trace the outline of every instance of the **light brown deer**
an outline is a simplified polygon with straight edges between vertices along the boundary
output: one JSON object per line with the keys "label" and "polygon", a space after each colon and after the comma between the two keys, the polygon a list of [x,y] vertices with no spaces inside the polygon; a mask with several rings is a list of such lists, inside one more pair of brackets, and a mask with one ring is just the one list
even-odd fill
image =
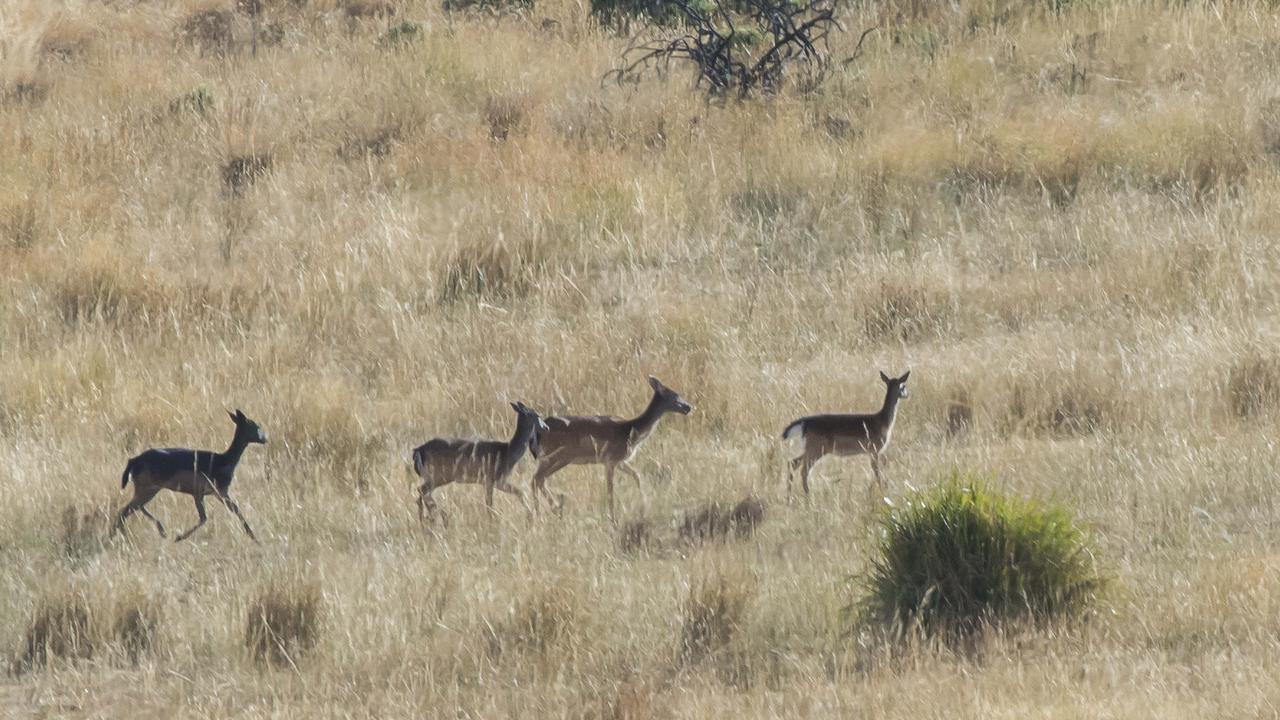
{"label": "light brown deer", "polygon": [[661,418],[670,411],[688,415],[695,408],[651,375],[648,380],[653,392],[651,402],[640,415],[631,419],[602,416],[553,416],[546,419],[547,430],[540,432],[534,452],[540,463],[532,480],[536,506],[539,496],[558,509],[563,507],[564,497],[561,493],[554,502],[545,486],[547,478],[567,466],[575,464],[604,464],[605,470],[609,516],[614,518],[614,474],[620,469],[640,484],[639,474],[628,464],[636,451],[649,436]]}
{"label": "light brown deer", "polygon": [[439,438],[433,439],[415,449],[412,458],[415,474],[422,479],[417,502],[420,521],[425,521],[430,514],[439,514],[443,523],[447,525],[447,517],[431,497],[433,490],[451,483],[480,483],[484,485],[486,506],[492,511],[494,489],[517,496],[528,511],[529,506],[522,492],[508,483],[508,479],[526,449],[537,443],[537,432],[547,427],[537,413],[520,402],[510,404],[518,415],[516,429],[510,441]]}
{"label": "light brown deer", "polygon": [[787,490],[790,495],[794,471],[800,467],[803,491],[809,493],[809,474],[815,464],[828,454],[843,456],[867,454],[870,458],[877,485],[883,487],[880,463],[882,455],[889,446],[899,401],[908,397],[907,382],[910,370],[900,377],[892,378],[881,372],[880,377],[887,387],[884,403],[879,412],[867,414],[827,414],[804,417],[789,424],[783,432],[783,439],[801,438],[803,442],[803,453],[791,461],[787,476]]}

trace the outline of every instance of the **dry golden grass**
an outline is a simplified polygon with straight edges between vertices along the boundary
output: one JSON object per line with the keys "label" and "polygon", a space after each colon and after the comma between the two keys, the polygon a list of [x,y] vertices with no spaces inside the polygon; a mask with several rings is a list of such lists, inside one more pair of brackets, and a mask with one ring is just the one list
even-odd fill
{"label": "dry golden grass", "polygon": [[[841,51],[875,23],[863,53],[817,93],[708,104],[683,73],[624,89],[599,82],[628,42],[592,22],[583,3],[544,0],[523,16],[448,15],[426,0],[119,3],[0,0],[0,567],[0,654],[18,671],[0,679],[0,715],[84,717],[1090,717],[1269,717],[1280,700],[1280,538],[1276,497],[1280,248],[1280,18],[1269,2],[867,2],[847,9]],[[844,633],[838,616],[873,545],[866,459],[821,464],[810,500],[785,503],[783,425],[803,413],[875,407],[882,391],[876,370],[913,374],[886,469],[890,502],[961,467],[995,473],[1009,492],[1067,502],[1095,529],[1118,590],[1089,626],[1009,633],[962,657],[942,648],[891,649]],[[622,529],[607,524],[599,469],[566,469],[549,483],[570,496],[563,515],[527,519],[516,501],[500,496],[491,520],[474,485],[446,488],[449,529],[417,526],[407,450],[431,435],[505,435],[510,398],[547,412],[638,413],[652,372],[699,407],[663,422],[635,460],[644,483],[619,482]],[[255,547],[220,506],[192,540],[175,546],[135,516],[127,537],[104,543],[126,458],[148,446],[224,447],[234,406],[261,422],[272,442],[247,452],[232,493],[264,540]],[[684,511],[751,495],[769,509],[754,535],[675,547]],[[301,618],[312,600],[324,621],[290,626],[291,661],[260,663],[252,649],[255,608]],[[164,494],[149,507],[173,529],[195,522],[191,499]],[[386,40],[401,21],[421,28],[411,40]]]}

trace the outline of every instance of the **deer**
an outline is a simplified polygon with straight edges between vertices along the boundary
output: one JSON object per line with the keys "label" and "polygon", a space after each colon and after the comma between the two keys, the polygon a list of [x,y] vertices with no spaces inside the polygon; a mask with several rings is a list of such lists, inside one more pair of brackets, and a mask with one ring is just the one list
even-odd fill
{"label": "deer", "polygon": [[168,538],[163,524],[146,509],[146,504],[164,489],[193,496],[198,516],[197,524],[176,537],[175,542],[183,541],[206,523],[205,497],[211,495],[239,519],[245,532],[256,543],[258,539],[236,503],[228,495],[236,470],[245,450],[252,444],[266,444],[268,438],[260,426],[238,409],[233,413],[227,412],[236,427],[228,450],[221,452],[180,448],[150,449],[128,460],[121,478],[121,488],[125,489],[131,478],[134,483],[134,497],[119,513],[111,532],[113,536],[124,529],[124,521],[137,510],[154,522],[161,537]]}
{"label": "deer", "polygon": [[429,517],[438,514],[443,524],[448,525],[447,516],[437,505],[432,495],[434,490],[452,483],[481,483],[485,486],[485,505],[492,513],[494,489],[517,496],[527,510],[531,510],[522,492],[508,483],[508,478],[528,448],[536,448],[538,433],[548,427],[537,413],[519,401],[510,404],[517,414],[516,430],[509,441],[448,438],[435,438],[414,449],[412,453],[413,473],[422,480],[417,501],[419,521],[424,524]]}
{"label": "deer", "polygon": [[642,414],[630,419],[602,416],[553,416],[546,419],[547,429],[539,435],[533,455],[540,460],[532,482],[536,505],[540,497],[558,510],[563,509],[564,497],[561,493],[554,502],[546,486],[546,481],[552,475],[567,466],[577,464],[604,464],[610,521],[614,519],[614,472],[620,470],[634,479],[639,488],[641,482],[639,474],[629,463],[639,448],[650,435],[662,417],[671,412],[689,415],[695,408],[651,375],[647,379],[654,394]]}
{"label": "deer", "polygon": [[882,371],[879,376],[886,386],[886,395],[881,409],[876,413],[853,414],[825,414],[802,417],[787,425],[782,435],[785,440],[800,438],[803,443],[803,453],[790,461],[787,476],[787,491],[790,496],[794,472],[799,467],[804,494],[809,494],[809,475],[814,465],[826,455],[848,456],[864,454],[869,455],[877,486],[883,488],[881,458],[890,443],[899,401],[908,398],[907,382],[910,370],[899,377],[890,377]]}

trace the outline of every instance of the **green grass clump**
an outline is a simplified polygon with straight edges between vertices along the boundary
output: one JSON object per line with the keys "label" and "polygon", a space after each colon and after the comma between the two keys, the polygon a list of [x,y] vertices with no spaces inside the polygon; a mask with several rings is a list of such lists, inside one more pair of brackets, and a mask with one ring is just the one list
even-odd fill
{"label": "green grass clump", "polygon": [[881,521],[881,541],[870,571],[862,580],[867,594],[848,610],[863,622],[881,626],[899,634],[916,630],[948,640],[963,638],[980,629],[1012,621],[1044,622],[1080,616],[1093,603],[1103,586],[1086,533],[1063,506],[1008,497],[991,488],[987,479],[956,473],[944,484],[916,495],[901,509],[886,514]]}

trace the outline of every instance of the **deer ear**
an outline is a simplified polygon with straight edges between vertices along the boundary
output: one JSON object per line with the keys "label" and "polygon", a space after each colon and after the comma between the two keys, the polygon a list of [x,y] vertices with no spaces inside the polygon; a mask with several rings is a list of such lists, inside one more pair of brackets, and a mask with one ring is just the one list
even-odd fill
{"label": "deer ear", "polygon": [[891,382],[891,379],[881,370],[879,374],[883,382],[887,384]]}
{"label": "deer ear", "polygon": [[230,411],[226,411],[228,415],[233,422],[237,422],[237,418],[236,414]]}
{"label": "deer ear", "polygon": [[660,392],[663,387],[662,383],[653,375],[648,376],[648,381],[652,389],[656,392]]}
{"label": "deer ear", "polygon": [[911,371],[909,369],[899,380],[899,381],[904,383],[907,381]]}
{"label": "deer ear", "polygon": [[510,402],[510,405],[518,414],[521,410],[521,404],[518,402]]}
{"label": "deer ear", "polygon": [[243,421],[247,419],[242,410],[238,409],[236,411],[236,416],[239,420]]}

